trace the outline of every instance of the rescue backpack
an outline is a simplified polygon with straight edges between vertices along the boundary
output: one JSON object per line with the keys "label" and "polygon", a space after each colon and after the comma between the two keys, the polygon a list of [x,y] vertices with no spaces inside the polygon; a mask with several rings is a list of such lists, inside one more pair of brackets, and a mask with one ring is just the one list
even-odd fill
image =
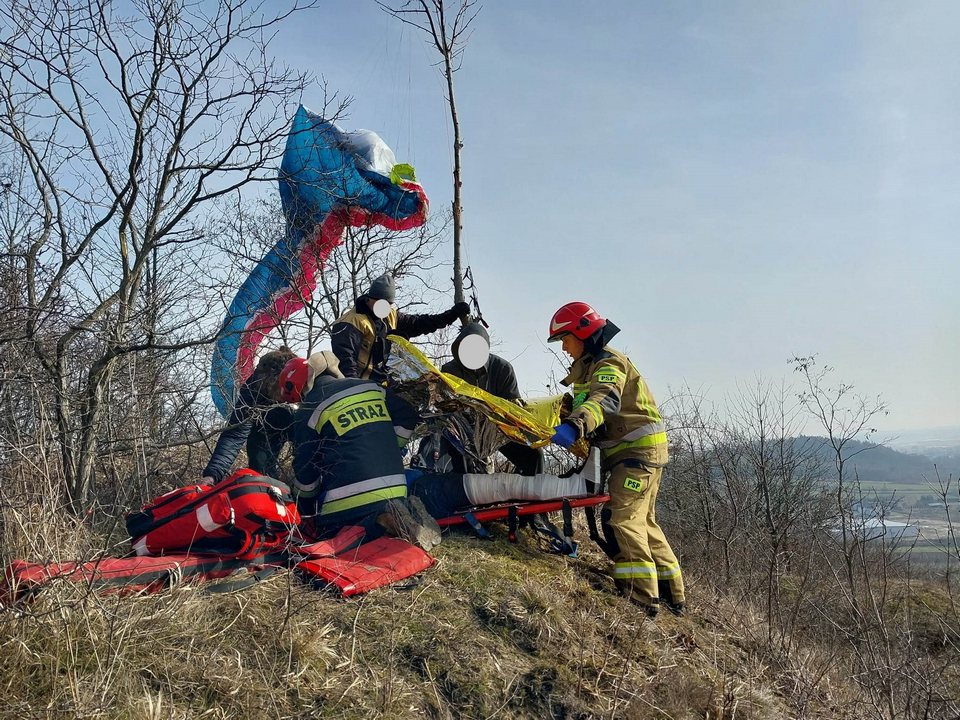
{"label": "rescue backpack", "polygon": [[144,506],[141,511],[126,515],[126,525],[135,554],[140,556],[182,552],[202,553],[241,558],[250,558],[284,544],[287,536],[301,520],[290,488],[285,483],[260,475],[249,469],[243,469],[214,485],[198,485],[178,489],[160,496]]}

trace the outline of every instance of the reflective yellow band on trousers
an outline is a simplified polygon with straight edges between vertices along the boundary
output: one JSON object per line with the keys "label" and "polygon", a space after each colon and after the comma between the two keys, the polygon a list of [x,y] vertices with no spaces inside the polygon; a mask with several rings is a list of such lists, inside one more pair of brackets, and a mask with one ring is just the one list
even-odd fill
{"label": "reflective yellow band on trousers", "polygon": [[608,449],[632,442],[643,437],[666,433],[666,425],[662,421],[645,424],[629,432],[620,438],[609,440],[596,440],[593,444],[602,449]]}
{"label": "reflective yellow band on trousers", "polygon": [[378,490],[371,491],[331,502],[324,502],[319,514],[323,516],[390,499],[407,497],[407,486],[405,484]]}
{"label": "reflective yellow band on trousers", "polygon": [[650,562],[633,561],[615,563],[613,575],[615,579],[633,578],[640,577],[648,577],[653,578],[657,577],[657,569],[654,563]]}
{"label": "reflective yellow band on trousers", "polygon": [[678,562],[670,565],[657,567],[657,575],[659,579],[672,579],[680,576],[681,572],[679,564]]}

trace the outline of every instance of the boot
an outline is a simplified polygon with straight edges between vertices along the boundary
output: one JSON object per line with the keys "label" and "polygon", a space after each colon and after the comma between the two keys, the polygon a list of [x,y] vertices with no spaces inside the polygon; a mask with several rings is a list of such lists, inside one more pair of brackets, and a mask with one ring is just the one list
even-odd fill
{"label": "boot", "polygon": [[387,511],[378,517],[378,523],[386,530],[387,534],[404,540],[409,543],[417,545],[427,552],[441,542],[441,531],[436,521],[426,510],[421,500],[415,497],[409,497],[404,499],[388,501]]}
{"label": "boot", "polygon": [[666,604],[667,609],[674,615],[678,617],[681,617],[685,615],[685,602],[671,602]]}
{"label": "boot", "polygon": [[673,615],[680,617],[684,615],[685,611],[685,601],[674,601],[673,594],[669,582],[662,580],[658,580],[658,589],[661,601]]}

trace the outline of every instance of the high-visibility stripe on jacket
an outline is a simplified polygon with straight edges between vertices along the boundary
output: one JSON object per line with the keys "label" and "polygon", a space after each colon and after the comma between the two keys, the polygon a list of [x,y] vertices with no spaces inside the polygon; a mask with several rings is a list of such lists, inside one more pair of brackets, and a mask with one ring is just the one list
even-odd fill
{"label": "high-visibility stripe on jacket", "polygon": [[573,411],[567,420],[578,425],[582,435],[600,448],[605,458],[631,449],[653,447],[667,442],[666,428],[649,387],[628,357],[606,346],[597,356],[583,356],[573,364],[569,374],[561,383],[572,387],[574,395]]}
{"label": "high-visibility stripe on jacket", "polygon": [[[341,361],[341,370],[345,375],[365,379],[369,378],[377,361],[385,360],[388,353],[386,335],[395,330],[398,324],[398,312],[394,308],[383,320],[376,320],[367,313],[355,308],[346,313],[336,321],[332,331],[335,336],[350,332],[350,327],[359,330],[361,336],[359,348],[347,347],[348,343],[338,343],[339,337],[332,338],[334,351]],[[374,322],[382,323],[385,327],[381,327],[379,336]],[[374,352],[377,343],[383,345],[383,349],[378,352]],[[351,365],[355,366],[355,375],[349,372]],[[356,353],[355,357],[347,358],[342,355]],[[381,358],[374,358],[380,354]]]}
{"label": "high-visibility stripe on jacket", "polygon": [[299,407],[296,424],[294,468],[296,476],[294,494],[302,505],[317,503],[316,511],[322,524],[344,524],[380,511],[385,502],[391,499],[406,497],[407,489],[402,458],[390,408],[392,393],[376,383],[355,379],[340,379],[321,375]]}

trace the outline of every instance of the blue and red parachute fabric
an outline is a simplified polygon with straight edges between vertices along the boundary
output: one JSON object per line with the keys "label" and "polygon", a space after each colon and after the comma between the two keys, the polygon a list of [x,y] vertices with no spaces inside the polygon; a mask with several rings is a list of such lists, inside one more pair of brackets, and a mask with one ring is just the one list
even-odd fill
{"label": "blue and red parachute fabric", "polygon": [[257,350],[263,339],[283,321],[309,302],[327,256],[341,241],[347,227],[381,226],[392,231],[409,230],[425,223],[429,202],[410,165],[397,164],[394,154],[378,135],[369,131],[348,132],[301,106],[294,117],[279,171],[279,189],[287,229],[274,248],[265,255],[239,289],[230,306],[215,345],[211,369],[211,391],[219,412],[228,417],[240,386],[253,370]]}

